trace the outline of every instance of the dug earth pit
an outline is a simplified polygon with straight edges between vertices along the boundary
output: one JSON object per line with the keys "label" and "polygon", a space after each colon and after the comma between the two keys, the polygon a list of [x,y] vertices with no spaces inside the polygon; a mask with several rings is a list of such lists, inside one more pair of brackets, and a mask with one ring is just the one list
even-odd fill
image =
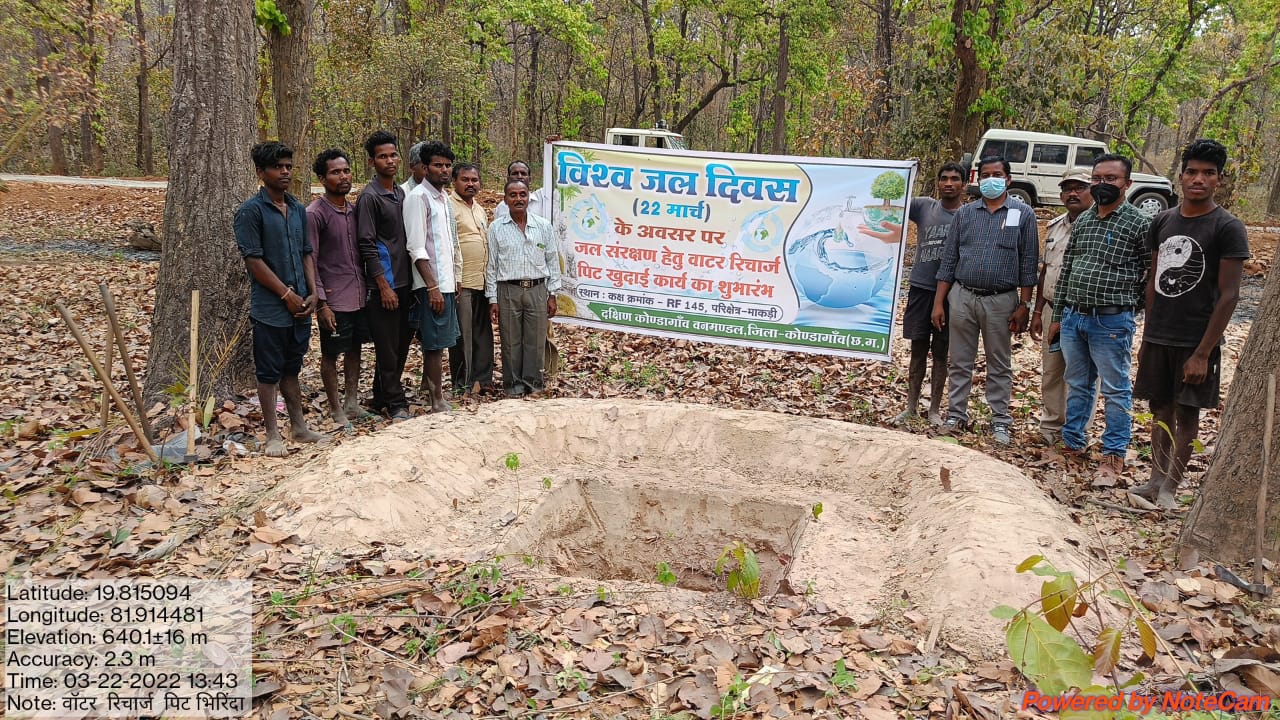
{"label": "dug earth pit", "polygon": [[[1023,606],[1038,598],[1040,578],[1013,570],[1026,556],[1042,554],[1060,568],[1088,575],[1082,533],[1061,508],[1017,468],[973,450],[900,432],[828,420],[694,405],[632,401],[547,400],[491,403],[472,412],[425,416],[343,443],[283,483],[263,507],[278,527],[295,532],[320,553],[343,554],[356,548],[477,561],[500,555],[532,558],[563,577],[593,578],[592,583],[655,583],[662,562],[688,591],[722,591],[726,582],[714,569],[720,555],[738,541],[753,549],[761,563],[761,595],[766,597],[778,587],[805,593],[859,622],[914,606],[942,629],[942,637],[972,654],[990,656],[1003,652],[1003,625],[988,613],[995,605]],[[680,592],[684,602],[699,602],[702,592]],[[949,490],[938,479],[943,467],[950,469]]]}

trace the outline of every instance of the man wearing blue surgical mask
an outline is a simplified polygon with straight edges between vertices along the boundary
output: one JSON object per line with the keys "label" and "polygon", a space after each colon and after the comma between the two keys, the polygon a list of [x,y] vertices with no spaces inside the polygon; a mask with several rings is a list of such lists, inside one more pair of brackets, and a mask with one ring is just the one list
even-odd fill
{"label": "man wearing blue surgical mask", "polygon": [[979,188],[982,197],[960,208],[952,220],[937,276],[938,282],[931,319],[937,329],[949,326],[950,339],[948,417],[942,428],[945,435],[963,431],[970,425],[967,409],[980,337],[987,365],[986,398],[993,415],[992,435],[997,443],[1008,446],[1012,441],[1012,418],[1009,412],[1013,376],[1011,358],[1012,334],[1024,332],[1028,327],[1032,292],[1038,281],[1039,237],[1033,208],[1008,195],[1009,162],[1000,156],[982,158],[978,166]]}

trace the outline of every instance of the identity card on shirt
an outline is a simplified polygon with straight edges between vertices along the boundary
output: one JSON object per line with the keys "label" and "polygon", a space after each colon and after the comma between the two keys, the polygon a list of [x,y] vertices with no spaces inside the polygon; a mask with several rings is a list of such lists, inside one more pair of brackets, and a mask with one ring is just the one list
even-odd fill
{"label": "identity card on shirt", "polygon": [[1012,208],[1008,210],[1005,223],[1005,227],[1017,227],[1020,223],[1020,209]]}

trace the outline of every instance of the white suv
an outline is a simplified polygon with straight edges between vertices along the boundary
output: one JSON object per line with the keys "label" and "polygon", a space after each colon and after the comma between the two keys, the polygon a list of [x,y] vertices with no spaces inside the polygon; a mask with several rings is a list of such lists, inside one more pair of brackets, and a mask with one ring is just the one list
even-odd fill
{"label": "white suv", "polygon": [[[999,155],[1009,161],[1011,169],[1009,193],[1032,206],[1061,204],[1058,184],[1067,169],[1080,168],[1090,171],[1096,157],[1109,152],[1103,142],[1070,136],[1003,129],[990,129],[983,135],[974,154],[967,154],[962,163],[971,167],[970,184],[976,184],[978,159]],[[1162,176],[1133,172],[1127,200],[1150,216],[1176,204],[1177,198],[1171,182]]]}

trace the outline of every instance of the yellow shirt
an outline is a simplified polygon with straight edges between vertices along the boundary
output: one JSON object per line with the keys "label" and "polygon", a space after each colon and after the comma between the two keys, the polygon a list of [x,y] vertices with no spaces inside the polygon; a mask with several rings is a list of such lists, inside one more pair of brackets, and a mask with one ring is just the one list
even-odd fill
{"label": "yellow shirt", "polygon": [[449,195],[456,221],[458,237],[462,258],[461,285],[467,289],[484,290],[484,272],[488,257],[487,232],[487,216],[483,207],[474,201],[470,206],[458,196],[455,191],[450,190]]}

